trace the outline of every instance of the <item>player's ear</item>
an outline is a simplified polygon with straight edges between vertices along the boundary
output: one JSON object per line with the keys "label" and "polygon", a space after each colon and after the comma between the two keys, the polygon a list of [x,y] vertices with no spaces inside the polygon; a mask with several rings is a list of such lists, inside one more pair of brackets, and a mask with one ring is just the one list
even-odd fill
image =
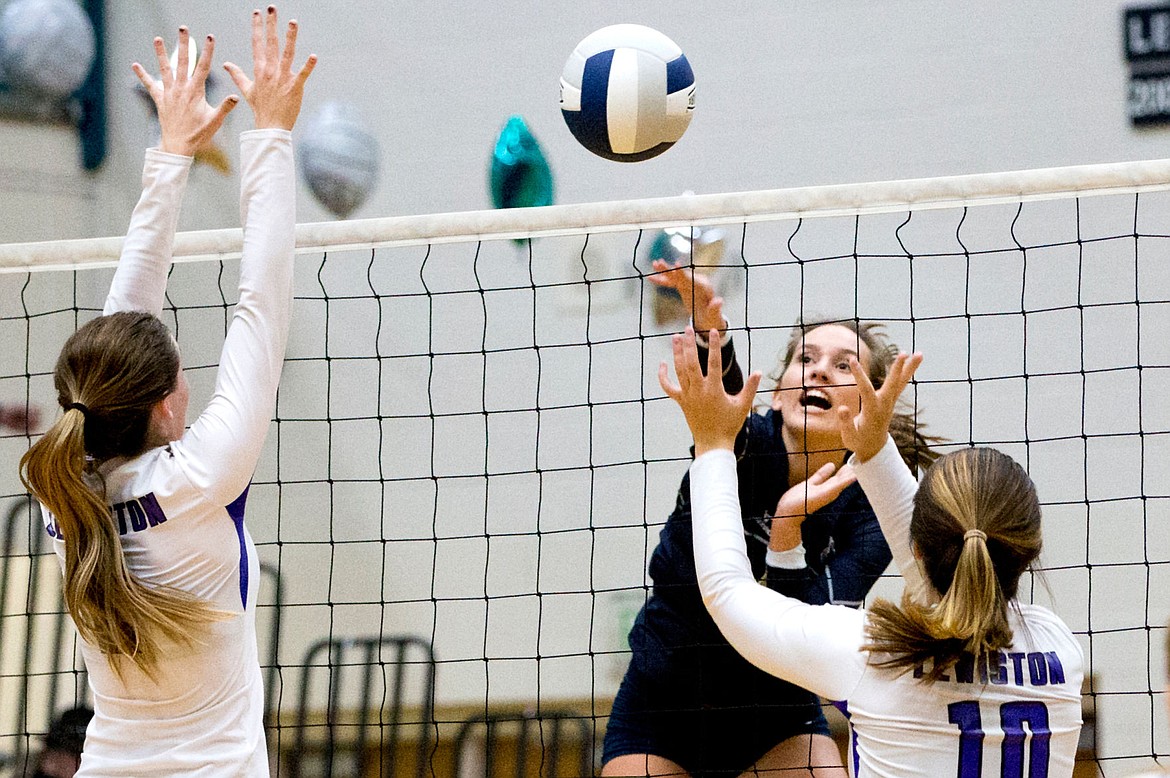
{"label": "player's ear", "polygon": [[771,395],[770,407],[775,411],[779,412],[781,409],[781,397],[778,383]]}
{"label": "player's ear", "polygon": [[168,433],[173,427],[177,412],[175,405],[175,393],[172,392],[151,407],[147,437],[149,445],[160,445],[170,441]]}

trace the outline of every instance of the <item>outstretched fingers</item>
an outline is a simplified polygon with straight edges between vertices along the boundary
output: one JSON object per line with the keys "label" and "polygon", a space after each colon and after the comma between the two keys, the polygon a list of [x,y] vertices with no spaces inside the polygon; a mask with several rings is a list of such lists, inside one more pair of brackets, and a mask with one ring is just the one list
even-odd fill
{"label": "outstretched fingers", "polygon": [[203,50],[196,62],[192,77],[197,83],[204,84],[209,75],[211,64],[213,60],[215,48],[215,40],[214,35],[208,34],[205,39]]}
{"label": "outstretched fingers", "polygon": [[173,74],[167,53],[165,44],[162,38],[156,36],[153,40],[153,46],[158,62],[161,81],[164,89],[170,89],[173,82]]}
{"label": "outstretched fingers", "polygon": [[680,402],[681,392],[681,387],[670,380],[668,364],[663,360],[659,365],[658,376],[659,383],[666,395],[677,402]]}
{"label": "outstretched fingers", "polygon": [[883,390],[887,389],[896,399],[909,384],[923,360],[923,355],[917,352],[909,355],[900,354],[896,357],[888,378]]}
{"label": "outstretched fingers", "polygon": [[161,88],[159,84],[145,69],[139,62],[133,62],[131,68],[134,73],[148,93],[153,96],[156,89]]}
{"label": "outstretched fingers", "polygon": [[677,384],[670,380],[666,363],[659,366],[659,382],[665,393],[677,402],[682,410],[693,435],[696,456],[715,448],[732,449],[737,435],[750,408],[762,377],[758,371],[748,376],[741,391],[735,395],[728,395],[723,386],[721,356],[716,349],[709,351],[706,374],[701,370],[693,328],[688,326],[684,333],[672,336],[672,348]]}
{"label": "outstretched fingers", "polygon": [[263,45],[265,30],[265,24],[264,17],[259,9],[254,9],[252,13],[251,22],[251,40],[254,64],[259,65],[261,61],[264,51]]}
{"label": "outstretched fingers", "polygon": [[310,54],[297,74],[296,80],[298,88],[302,88],[314,69],[318,61],[316,54]]}
{"label": "outstretched fingers", "polygon": [[839,405],[836,410],[837,425],[844,447],[856,453],[858,445],[858,414],[851,408],[846,405]]}
{"label": "outstretched fingers", "polygon": [[239,97],[233,94],[225,97],[215,109],[215,117],[209,124],[213,126],[216,131],[221,126],[226,117],[239,103]]}
{"label": "outstretched fingers", "polygon": [[239,90],[246,96],[250,94],[253,82],[240,67],[231,62],[225,62],[223,66]]}
{"label": "outstretched fingers", "polygon": [[[856,357],[850,357],[848,363],[850,371],[858,388],[861,399],[861,403],[863,407],[868,403],[876,402],[877,395],[871,379]],[[842,407],[838,410],[846,410],[846,408]]]}
{"label": "outstretched fingers", "polygon": [[275,5],[269,5],[265,16],[264,53],[266,62],[280,62],[279,50],[277,9]]}
{"label": "outstretched fingers", "polygon": [[677,289],[679,285],[686,282],[685,274],[687,271],[680,265],[676,263],[669,263],[662,259],[657,259],[652,262],[652,268],[654,272],[647,276],[647,280],[657,286],[666,288]]}
{"label": "outstretched fingers", "polygon": [[[718,347],[720,340],[720,335],[717,329],[712,328],[707,332],[708,342],[711,346],[708,350],[708,369],[707,374],[708,378],[718,381],[722,385],[723,366],[722,365],[722,349]],[[697,350],[694,344],[694,339],[692,333],[692,348]],[[692,332],[689,328],[687,332]]]}
{"label": "outstretched fingers", "polygon": [[671,336],[672,356],[678,383],[671,381],[669,377],[669,369],[666,362],[660,363],[658,378],[660,384],[666,394],[685,408],[685,400],[692,395],[696,387],[703,379],[702,372],[699,367],[697,352],[694,342],[693,330],[688,325],[685,335],[676,334]]}
{"label": "outstretched fingers", "polygon": [[280,59],[281,67],[282,71],[291,71],[295,57],[297,35],[298,31],[298,25],[296,20],[290,20],[287,26],[285,38],[285,47]]}
{"label": "outstretched fingers", "polygon": [[188,80],[188,76],[190,64],[190,45],[189,32],[186,26],[179,27],[179,34],[178,43],[176,51],[176,65],[174,71],[174,80],[178,83],[184,83]]}
{"label": "outstretched fingers", "polygon": [[250,76],[234,63],[225,63],[225,68],[252,108],[258,128],[277,128],[291,130],[300,112],[305,83],[318,62],[315,55],[310,55],[300,69],[293,71],[300,25],[294,20],[288,21],[282,53],[276,5],[267,5],[265,12],[254,10],[251,19],[253,55],[253,67]]}
{"label": "outstretched fingers", "polygon": [[909,383],[922,360],[922,355],[917,353],[912,355],[899,354],[891,366],[881,388],[875,390],[869,378],[860,367],[855,359],[850,359],[850,369],[858,385],[861,401],[859,413],[844,405],[837,407],[838,428],[844,445],[855,453],[861,461],[865,461],[878,453],[887,440],[890,424],[901,393]]}
{"label": "outstretched fingers", "polygon": [[206,36],[201,54],[192,52],[194,45],[187,26],[180,26],[173,67],[161,37],[154,37],[153,44],[160,75],[155,79],[140,63],[134,63],[132,69],[151,97],[156,107],[160,128],[160,150],[190,157],[207,145],[222,125],[226,116],[238,103],[238,97],[231,95],[212,107],[206,100],[206,82],[215,50],[215,36]]}
{"label": "outstretched fingers", "polygon": [[697,350],[694,339],[693,328],[688,326],[682,335],[672,335],[672,348],[676,371],[681,389],[685,392],[701,384],[703,379],[702,371],[699,364]]}

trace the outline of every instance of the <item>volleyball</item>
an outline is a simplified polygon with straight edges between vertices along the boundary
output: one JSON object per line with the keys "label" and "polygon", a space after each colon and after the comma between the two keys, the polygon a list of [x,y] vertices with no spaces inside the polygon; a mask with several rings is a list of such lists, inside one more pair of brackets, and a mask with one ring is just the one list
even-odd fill
{"label": "volleyball", "polygon": [[95,36],[90,20],[74,0],[16,0],[6,6],[0,18],[0,69],[11,85],[23,91],[40,94],[56,99],[66,97],[82,85],[89,73],[95,57]]}
{"label": "volleyball", "polygon": [[589,35],[578,44],[565,64],[560,84],[560,105],[565,121],[574,137],[590,151],[607,159],[625,162],[638,162],[658,156],[680,139],[690,123],[694,108],[695,80],[691,67],[679,46],[667,36],[651,28],[634,24],[619,24],[603,28]]}

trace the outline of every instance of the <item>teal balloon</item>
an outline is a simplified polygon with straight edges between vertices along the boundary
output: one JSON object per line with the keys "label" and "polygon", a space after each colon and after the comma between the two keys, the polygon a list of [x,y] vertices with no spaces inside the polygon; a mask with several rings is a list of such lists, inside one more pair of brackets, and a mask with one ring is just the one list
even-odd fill
{"label": "teal balloon", "polygon": [[521,116],[513,116],[508,119],[497,140],[492,158],[490,173],[490,186],[493,205],[498,208],[539,207],[553,204],[553,186],[551,170],[538,143]]}

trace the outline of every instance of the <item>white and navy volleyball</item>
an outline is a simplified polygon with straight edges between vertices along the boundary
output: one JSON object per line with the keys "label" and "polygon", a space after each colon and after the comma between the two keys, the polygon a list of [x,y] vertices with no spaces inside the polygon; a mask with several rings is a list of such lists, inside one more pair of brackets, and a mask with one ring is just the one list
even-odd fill
{"label": "white and navy volleyball", "polygon": [[689,125],[694,108],[695,79],[691,67],[679,46],[667,36],[651,28],[634,24],[620,24],[603,28],[589,35],[578,44],[566,63],[561,80],[561,110],[569,129],[579,142],[595,154],[614,161],[637,162],[660,155],[680,139]]}

